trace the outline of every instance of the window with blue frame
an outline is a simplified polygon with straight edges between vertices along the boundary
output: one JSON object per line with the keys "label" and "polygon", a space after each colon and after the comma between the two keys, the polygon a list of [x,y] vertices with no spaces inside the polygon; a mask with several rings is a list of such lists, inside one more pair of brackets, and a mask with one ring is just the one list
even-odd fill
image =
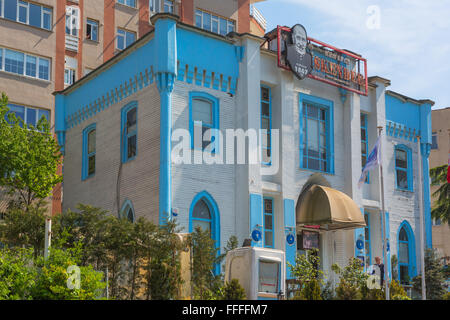
{"label": "window with blue frame", "polygon": [[137,105],[134,101],[126,106],[122,109],[121,120],[121,158],[123,163],[124,163],[135,158],[137,154]]}
{"label": "window with blue frame", "polygon": [[92,124],[83,130],[82,159],[82,181],[94,175],[96,167],[96,124]]}
{"label": "window with blue frame", "polygon": [[367,211],[366,213],[365,211],[364,216],[366,224],[365,228],[365,249],[366,263],[367,265],[371,265],[371,259],[372,255],[371,254],[371,230],[370,219],[370,215]]}
{"label": "window with blue frame", "polygon": [[117,29],[117,35],[116,48],[120,50],[123,50],[135,42],[136,38],[136,33],[121,29]]}
{"label": "window with blue frame", "polygon": [[231,32],[235,30],[235,22],[232,20],[223,18],[211,13],[201,10],[196,9],[195,18],[195,25],[198,27],[211,32],[219,34],[224,36]]}
{"label": "window with blue frame", "polygon": [[136,0],[117,0],[118,3],[132,7],[136,7]]}
{"label": "window with blue frame", "polygon": [[45,80],[50,80],[50,60],[45,58],[27,54],[22,52],[8,49],[0,47],[0,70],[12,73],[29,77],[34,78]]}
{"label": "window with blue frame", "polygon": [[38,4],[26,1],[16,0],[0,0],[0,17],[43,29],[51,30],[52,24],[52,9]]}
{"label": "window with blue frame", "polygon": [[[219,142],[217,132],[219,128],[219,100],[213,96],[203,92],[190,92],[190,122],[191,144],[194,149],[209,151],[212,153],[218,152]],[[195,135],[201,133],[203,139],[199,139]]]}
{"label": "window with blue frame", "polygon": [[9,111],[6,113],[6,119],[10,113],[14,113],[16,117],[21,119],[28,127],[33,126],[31,127],[36,127],[39,120],[43,117],[48,121],[50,121],[50,114],[49,110],[27,107],[15,104],[8,104]]}
{"label": "window with blue frame", "polygon": [[333,156],[333,137],[332,133],[333,129],[332,111],[333,103],[327,100],[303,94],[300,94],[300,168],[329,173],[334,173]]}
{"label": "window with blue frame", "polygon": [[412,167],[412,158],[411,149],[403,145],[399,145],[395,147],[395,162],[396,184],[396,188],[401,190],[405,190],[412,191],[413,189],[413,182],[412,184],[413,179],[412,174],[413,176]]}
{"label": "window with blue frame", "polygon": [[[362,169],[365,166],[368,158],[368,151],[369,153],[368,146],[368,126],[367,115],[362,113],[361,114],[361,149],[362,165]],[[368,173],[364,182],[369,183],[370,180],[369,175],[371,173]]]}
{"label": "window with blue frame", "polygon": [[[217,250],[217,256],[220,255],[220,215],[218,207],[216,202],[208,192],[204,191],[197,194],[194,198],[191,204],[189,214],[189,232],[194,232],[197,227],[199,227],[204,231],[210,232],[211,239],[213,239],[215,243],[215,247]],[[216,263],[214,266],[214,275],[220,274],[220,264]]]}
{"label": "window with blue frame", "polygon": [[273,203],[273,199],[271,198],[264,197],[263,202],[264,200],[264,213],[263,211],[264,218],[263,223],[264,243],[264,247],[269,248],[274,248],[274,220]]}
{"label": "window with blue frame", "polygon": [[271,101],[271,91],[270,87],[265,86],[261,86],[261,129],[266,131],[261,134],[262,146],[262,163],[266,165],[271,165],[271,132],[272,124]]}
{"label": "window with blue frame", "polygon": [[122,208],[120,212],[120,216],[119,217],[123,219],[126,219],[133,223],[135,220],[135,214],[133,206],[131,201],[127,200],[126,200],[122,206]]}
{"label": "window with blue frame", "polygon": [[415,243],[414,234],[411,227],[408,222],[404,221],[400,225],[398,233],[398,278],[401,284],[409,284],[411,280],[416,274],[416,268]]}

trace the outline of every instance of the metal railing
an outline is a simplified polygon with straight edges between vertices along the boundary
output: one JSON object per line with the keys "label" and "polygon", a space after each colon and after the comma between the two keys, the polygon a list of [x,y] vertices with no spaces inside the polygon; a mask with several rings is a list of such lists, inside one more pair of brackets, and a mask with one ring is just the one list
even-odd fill
{"label": "metal railing", "polygon": [[260,25],[265,31],[267,27],[267,21],[265,18],[257,8],[252,5],[251,4],[250,11],[250,16],[252,16]]}

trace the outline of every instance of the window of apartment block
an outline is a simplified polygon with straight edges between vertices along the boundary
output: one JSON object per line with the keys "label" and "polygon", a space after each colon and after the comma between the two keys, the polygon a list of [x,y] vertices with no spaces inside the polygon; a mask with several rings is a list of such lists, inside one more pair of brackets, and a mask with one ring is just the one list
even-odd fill
{"label": "window of apartment block", "polygon": [[218,34],[225,35],[235,30],[235,21],[222,17],[213,14],[202,10],[196,10],[195,19],[195,24],[196,26],[205,30],[213,32]]}
{"label": "window of apartment block", "polygon": [[274,248],[274,220],[273,203],[273,199],[264,197],[264,218],[263,222],[264,240],[264,247],[269,248]]}
{"label": "window of apartment block", "polygon": [[266,131],[261,133],[262,149],[262,163],[266,165],[271,165],[271,130],[272,126],[271,107],[271,89],[266,86],[261,86],[261,129]]}
{"label": "window of apartment block", "polygon": [[86,39],[87,39],[94,41],[98,41],[98,22],[94,20],[88,19],[87,18],[86,31]]}
{"label": "window of apartment block", "polygon": [[49,110],[41,109],[14,104],[8,104],[9,110],[6,115],[6,119],[8,118],[8,114],[13,113],[15,114],[16,118],[20,118],[27,126],[31,126],[36,127],[39,120],[43,117],[48,121],[50,121],[50,114]]}
{"label": "window of apartment block", "polygon": [[76,70],[69,68],[65,68],[64,73],[64,84],[67,85],[72,85],[76,80]]}
{"label": "window of apartment block", "polygon": [[437,132],[433,132],[432,135],[432,142],[431,149],[438,149],[438,137]]}
{"label": "window of apartment block", "polygon": [[30,77],[45,80],[50,80],[50,60],[45,58],[40,57],[13,50],[2,48],[0,46],[0,70]]}
{"label": "window of apartment block", "polygon": [[117,0],[118,3],[132,7],[136,7],[136,0]]}
{"label": "window of apartment block", "polygon": [[136,33],[127,31],[122,29],[117,29],[117,49],[122,50],[123,50],[133,43],[136,39]]}
{"label": "window of apartment block", "polygon": [[156,13],[165,12],[170,13],[174,13],[174,1],[172,0],[149,0],[149,5],[150,11]]}
{"label": "window of apartment block", "polygon": [[17,0],[0,0],[0,16],[7,19],[19,22],[25,24],[44,29],[51,30],[52,20],[52,9],[38,4],[25,1]]}
{"label": "window of apartment block", "polygon": [[80,29],[79,25],[80,15],[80,11],[78,7],[74,6],[69,6],[71,7],[66,7],[66,34],[74,36],[78,36],[78,30]]}

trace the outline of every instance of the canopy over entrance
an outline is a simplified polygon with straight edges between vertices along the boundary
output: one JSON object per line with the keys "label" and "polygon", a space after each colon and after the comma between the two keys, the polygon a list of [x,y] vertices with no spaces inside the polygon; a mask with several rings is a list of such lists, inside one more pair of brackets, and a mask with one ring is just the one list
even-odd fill
{"label": "canopy over entrance", "polygon": [[301,198],[301,202],[297,203],[296,214],[296,221],[297,225],[315,225],[320,226],[320,229],[327,230],[350,229],[360,228],[366,226],[365,220],[360,210],[354,201],[350,197],[343,193],[334,189],[328,187],[317,185],[312,185]]}

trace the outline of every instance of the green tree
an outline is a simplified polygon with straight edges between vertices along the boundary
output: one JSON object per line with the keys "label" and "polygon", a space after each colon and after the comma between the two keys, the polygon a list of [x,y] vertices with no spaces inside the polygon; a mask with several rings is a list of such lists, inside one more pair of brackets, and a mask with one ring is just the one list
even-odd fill
{"label": "green tree", "polygon": [[[441,299],[445,292],[445,280],[442,267],[440,260],[433,249],[428,248],[425,252],[425,271],[426,291],[426,295],[428,300],[437,300]],[[419,275],[413,278],[413,287],[415,291],[421,293],[422,287],[422,277],[423,276]]]}
{"label": "green tree", "polygon": [[18,202],[14,206],[24,206],[25,210],[28,210],[33,202],[38,199],[43,199],[49,196],[54,186],[62,181],[62,176],[57,174],[57,169],[61,161],[60,147],[51,132],[49,124],[44,117],[39,120],[36,127],[24,124],[23,120],[15,117],[14,113],[8,113],[8,98],[4,92],[0,100],[0,186],[5,188],[10,195],[19,194]]}
{"label": "green tree", "polygon": [[79,287],[70,288],[68,285],[68,280],[71,275],[68,272],[70,266],[78,266],[80,262],[81,254],[81,245],[76,248],[64,250],[54,247],[50,249],[49,257],[46,261],[43,256],[39,256],[34,263],[38,269],[37,276],[31,294],[33,299],[42,300],[89,300],[100,299],[106,285],[103,281],[103,273],[94,270],[92,266],[80,266],[80,278]]}
{"label": "green tree", "polygon": [[222,300],[245,300],[246,298],[245,289],[242,287],[237,279],[233,279],[229,282],[224,285],[223,289],[223,293]]}
{"label": "green tree", "polygon": [[447,180],[447,175],[448,165],[443,165],[430,169],[431,185],[440,187],[433,193],[433,196],[436,200],[434,205],[431,211],[431,214],[434,219],[440,219],[441,221],[450,225],[450,185]]}
{"label": "green tree", "polygon": [[4,216],[4,220],[0,225],[0,242],[1,242],[11,247],[16,247],[33,248],[35,258],[43,249],[44,245],[45,223],[45,207],[39,202],[29,205],[27,212],[19,208],[15,208],[8,210]]}
{"label": "green tree", "polygon": [[343,269],[337,264],[332,264],[332,270],[340,276],[340,281],[336,291],[337,298],[341,300],[360,300],[367,297],[367,295],[364,291],[367,286],[367,282],[368,276],[365,272],[360,260],[356,258],[351,258],[348,265]]}
{"label": "green tree", "polygon": [[312,250],[308,250],[306,255],[297,255],[295,262],[295,266],[287,262],[292,274],[295,278],[299,287],[299,291],[296,295],[295,299],[306,300],[322,300],[320,285],[323,285],[323,271],[320,270],[320,259],[317,248]]}
{"label": "green tree", "polygon": [[215,240],[211,239],[210,231],[203,231],[198,225],[188,238],[189,245],[192,249],[191,278],[193,285],[193,289],[194,297],[203,300],[214,299],[214,295],[218,290],[223,282],[220,276],[215,276],[212,270],[214,265],[217,261],[217,249],[215,246]]}
{"label": "green tree", "polygon": [[0,300],[24,300],[31,299],[31,290],[35,283],[36,274],[36,270],[29,265],[33,258],[32,249],[24,249],[20,248],[16,250],[6,249],[0,249]]}

